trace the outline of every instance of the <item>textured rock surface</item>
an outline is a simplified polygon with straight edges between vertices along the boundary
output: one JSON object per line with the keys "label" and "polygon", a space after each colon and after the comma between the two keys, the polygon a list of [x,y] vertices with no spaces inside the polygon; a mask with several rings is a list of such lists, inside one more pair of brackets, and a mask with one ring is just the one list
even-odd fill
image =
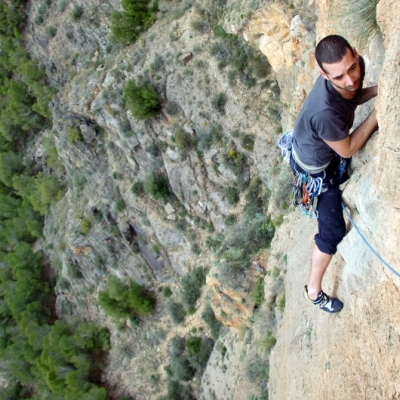
{"label": "textured rock surface", "polygon": [[[277,332],[278,340],[271,356],[270,399],[313,399],[322,397],[328,399],[381,399],[398,398],[400,394],[398,379],[400,346],[400,320],[398,309],[400,298],[400,279],[383,266],[367,248],[353,228],[342,242],[324,281],[324,289],[329,293],[337,294],[345,303],[342,313],[333,316],[324,313],[307,304],[301,297],[302,283],[306,282],[308,275],[313,234],[316,230],[315,223],[300,219],[284,225],[279,232],[280,240],[287,242],[288,266],[286,280],[286,306],[285,313]],[[378,19],[384,39],[385,56],[381,76],[374,76],[375,66],[382,61],[381,53],[372,41],[369,55],[364,48],[364,53],[372,70],[371,82],[379,79],[379,95],[376,103],[380,130],[355,158],[353,176],[344,193],[345,200],[351,205],[354,218],[360,229],[371,244],[395,269],[400,270],[397,253],[399,245],[399,213],[396,199],[399,188],[398,126],[400,122],[398,110],[399,66],[399,28],[396,22],[400,16],[399,2],[382,0],[378,7]],[[326,3],[320,2],[322,10],[318,26],[325,26]],[[358,117],[365,116],[366,109]],[[324,31],[317,34],[323,36]]]}

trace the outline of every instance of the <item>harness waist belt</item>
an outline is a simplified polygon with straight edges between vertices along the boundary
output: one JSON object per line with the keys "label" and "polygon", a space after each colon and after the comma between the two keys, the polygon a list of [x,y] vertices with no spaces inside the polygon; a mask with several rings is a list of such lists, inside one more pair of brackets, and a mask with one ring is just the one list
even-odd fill
{"label": "harness waist belt", "polygon": [[327,168],[330,163],[330,162],[320,167],[309,165],[302,162],[299,158],[295,151],[294,147],[292,147],[292,155],[296,163],[305,171],[310,173],[311,174],[317,174],[323,171]]}

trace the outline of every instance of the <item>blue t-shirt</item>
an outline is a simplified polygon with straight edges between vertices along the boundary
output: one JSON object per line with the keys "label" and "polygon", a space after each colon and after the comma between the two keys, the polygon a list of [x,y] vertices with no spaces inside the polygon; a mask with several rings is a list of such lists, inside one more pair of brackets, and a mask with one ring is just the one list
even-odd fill
{"label": "blue t-shirt", "polygon": [[294,128],[293,146],[297,156],[304,163],[312,166],[319,167],[325,165],[331,161],[336,154],[334,150],[323,141],[339,141],[345,139],[348,135],[354,121],[355,110],[360,100],[362,92],[362,86],[365,74],[364,60],[360,56],[361,79],[361,83],[355,97],[350,100],[345,99],[334,87],[330,81],[319,76],[313,88],[305,101],[301,111],[295,123]]}

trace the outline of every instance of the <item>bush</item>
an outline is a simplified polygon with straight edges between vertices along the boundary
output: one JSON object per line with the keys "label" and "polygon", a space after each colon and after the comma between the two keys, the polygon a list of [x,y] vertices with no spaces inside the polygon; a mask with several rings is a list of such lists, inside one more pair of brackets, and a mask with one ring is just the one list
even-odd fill
{"label": "bush", "polygon": [[225,113],[225,106],[227,102],[227,99],[225,94],[224,93],[220,93],[211,99],[211,105],[213,109],[214,109],[220,114],[224,115]]}
{"label": "bush", "polygon": [[56,34],[58,29],[53,26],[47,26],[45,30],[46,35],[50,38],[53,38]]}
{"label": "bush", "polygon": [[226,199],[230,205],[234,205],[238,202],[239,198],[239,192],[237,188],[230,186],[232,187],[229,187],[225,188],[224,192]]}
{"label": "bush", "polygon": [[135,315],[145,315],[151,312],[154,307],[154,297],[139,285],[132,282],[128,285],[116,277],[112,276],[107,281],[105,290],[99,292],[98,299],[99,305],[104,309],[105,313],[117,319],[126,318]]}
{"label": "bush", "polygon": [[217,340],[220,334],[223,324],[215,318],[215,315],[210,305],[208,304],[205,308],[204,313],[203,311],[202,317],[204,321],[207,325],[210,330],[211,336],[215,339],[213,340]]}
{"label": "bush", "polygon": [[89,218],[84,218],[81,222],[81,231],[83,235],[87,235],[91,228],[91,222]]}
{"label": "bush", "polygon": [[182,127],[177,127],[174,133],[175,143],[179,150],[183,151],[191,149],[192,143],[191,135],[186,132]]}
{"label": "bush", "polygon": [[205,284],[206,278],[206,271],[202,268],[199,267],[194,269],[189,273],[182,278],[181,285],[181,296],[182,302],[185,307],[189,309],[194,307],[197,301],[201,294],[201,287]]}
{"label": "bush", "polygon": [[136,182],[132,185],[131,189],[132,193],[133,193],[138,196],[142,194],[144,191],[144,187],[143,182]]}
{"label": "bush", "polygon": [[255,288],[254,286],[252,293],[252,297],[256,305],[256,306],[260,306],[262,302],[264,299],[264,280],[265,279],[261,278],[256,282]]}
{"label": "bush", "polygon": [[127,104],[131,111],[134,118],[138,120],[142,120],[150,117],[156,115],[159,111],[159,105],[158,96],[156,91],[154,87],[150,85],[143,85],[143,86],[135,84],[133,80],[128,80],[128,81],[124,89],[124,95],[123,99]]}
{"label": "bush", "polygon": [[168,179],[163,175],[157,175],[153,173],[146,177],[143,183],[143,187],[144,191],[155,199],[160,199],[168,197],[169,193],[167,185]]}
{"label": "bush", "polygon": [[234,214],[229,214],[225,217],[224,221],[225,225],[229,227],[234,225],[237,221],[237,216]]}
{"label": "bush", "polygon": [[117,212],[121,212],[126,208],[126,204],[124,200],[123,199],[119,199],[115,204],[115,207]]}
{"label": "bush", "polygon": [[111,31],[115,40],[120,43],[127,44],[136,41],[140,34],[149,28],[155,22],[155,14],[158,8],[156,1],[153,6],[149,8],[150,0],[122,0],[121,4],[125,10],[124,12],[117,11],[113,11],[111,15]]}
{"label": "bush", "polygon": [[269,351],[276,343],[276,338],[274,337],[272,332],[268,332],[266,336],[260,339],[259,338],[258,344],[261,350],[265,352]]}
{"label": "bush", "polygon": [[243,135],[241,139],[241,144],[244,149],[249,151],[253,151],[254,143],[254,136],[249,134],[245,134],[247,135]]}
{"label": "bush", "polygon": [[169,314],[172,320],[175,324],[178,324],[184,321],[186,314],[183,306],[179,303],[172,301],[170,301],[167,305],[166,307]]}
{"label": "bush", "polygon": [[76,21],[80,19],[82,17],[83,13],[83,7],[78,5],[74,5],[73,9],[70,14],[72,19]]}
{"label": "bush", "polygon": [[79,129],[80,128],[76,128],[68,127],[66,131],[67,137],[67,141],[70,143],[74,143],[81,142],[83,139],[82,135]]}
{"label": "bush", "polygon": [[172,290],[167,286],[163,288],[163,293],[164,297],[169,298],[172,294]]}
{"label": "bush", "polygon": [[186,341],[185,345],[187,352],[187,357],[193,369],[200,375],[201,375],[206,366],[214,345],[213,341],[209,338],[189,337]]}

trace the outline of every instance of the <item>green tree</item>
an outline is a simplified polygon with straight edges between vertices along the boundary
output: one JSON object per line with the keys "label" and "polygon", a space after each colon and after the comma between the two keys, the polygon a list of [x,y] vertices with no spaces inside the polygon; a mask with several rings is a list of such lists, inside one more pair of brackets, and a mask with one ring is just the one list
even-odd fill
{"label": "green tree", "polygon": [[139,120],[148,118],[157,114],[159,110],[159,102],[157,93],[154,87],[150,85],[137,85],[133,80],[128,80],[128,81],[124,89],[124,100],[127,104],[132,113],[133,117]]}
{"label": "green tree", "polygon": [[145,192],[150,195],[155,199],[159,199],[168,197],[169,193],[167,185],[168,179],[163,175],[157,175],[153,173],[146,177],[143,183],[143,188]]}
{"label": "green tree", "polygon": [[155,22],[155,13],[157,10],[157,1],[153,7],[149,7],[150,3],[150,0],[121,0],[121,4],[125,10],[124,12],[113,11],[111,15],[111,31],[113,36],[116,41],[127,44],[135,41],[141,33],[149,28]]}

